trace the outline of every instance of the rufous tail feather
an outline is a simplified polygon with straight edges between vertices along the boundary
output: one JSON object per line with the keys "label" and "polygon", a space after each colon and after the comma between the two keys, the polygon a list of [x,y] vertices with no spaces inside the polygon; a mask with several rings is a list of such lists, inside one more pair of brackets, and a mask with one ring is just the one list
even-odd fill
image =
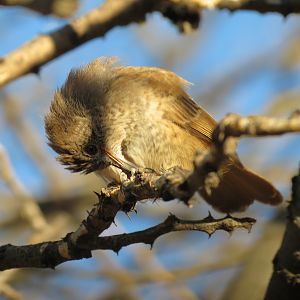
{"label": "rufous tail feather", "polygon": [[243,211],[256,200],[263,203],[271,205],[279,205],[282,201],[282,196],[271,183],[253,172],[245,168],[239,163],[231,163],[226,165],[223,171],[221,168],[221,180],[219,185],[215,188],[211,189],[211,192],[206,192],[204,188],[199,191],[203,198],[218,211],[227,213]]}

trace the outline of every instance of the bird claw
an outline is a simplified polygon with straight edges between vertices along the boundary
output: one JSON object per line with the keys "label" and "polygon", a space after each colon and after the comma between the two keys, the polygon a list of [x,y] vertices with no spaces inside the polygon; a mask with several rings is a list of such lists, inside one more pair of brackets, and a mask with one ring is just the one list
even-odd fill
{"label": "bird claw", "polygon": [[147,168],[140,168],[132,169],[131,172],[131,177],[135,177],[140,174],[146,173],[147,174],[158,174],[158,172],[154,169],[146,167]]}

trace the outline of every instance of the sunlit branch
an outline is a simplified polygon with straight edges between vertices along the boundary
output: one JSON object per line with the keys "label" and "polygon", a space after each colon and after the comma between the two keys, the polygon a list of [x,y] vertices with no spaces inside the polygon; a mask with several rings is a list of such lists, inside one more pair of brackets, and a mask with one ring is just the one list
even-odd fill
{"label": "sunlit branch", "polygon": [[233,1],[223,0],[125,0],[106,0],[103,5],[76,19],[65,26],[48,34],[44,34],[37,37],[3,57],[0,61],[0,86],[29,73],[38,73],[40,68],[46,63],[92,39],[103,36],[112,29],[118,26],[125,26],[134,23],[140,22],[146,19],[147,14],[157,11],[170,20],[183,32],[189,32],[199,27],[200,20],[200,14],[203,9],[218,9],[225,8],[230,10],[245,9],[249,9],[261,12],[271,12],[275,11],[285,15],[300,12],[300,2],[296,0],[282,1],[257,1],[252,0],[248,1],[242,0]]}

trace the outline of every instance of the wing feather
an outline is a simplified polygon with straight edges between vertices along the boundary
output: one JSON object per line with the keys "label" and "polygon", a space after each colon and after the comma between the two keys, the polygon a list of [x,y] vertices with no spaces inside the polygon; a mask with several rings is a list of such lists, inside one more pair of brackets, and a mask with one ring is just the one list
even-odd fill
{"label": "wing feather", "polygon": [[[216,125],[216,121],[187,94],[186,88],[190,83],[174,73],[169,71],[157,68],[124,67],[119,67],[119,74],[125,73],[135,82],[140,81],[146,88],[150,87],[154,94],[159,96],[160,109],[163,113],[163,117],[195,137],[207,147],[211,146],[211,140],[213,131]],[[164,101],[161,101],[162,97]]]}

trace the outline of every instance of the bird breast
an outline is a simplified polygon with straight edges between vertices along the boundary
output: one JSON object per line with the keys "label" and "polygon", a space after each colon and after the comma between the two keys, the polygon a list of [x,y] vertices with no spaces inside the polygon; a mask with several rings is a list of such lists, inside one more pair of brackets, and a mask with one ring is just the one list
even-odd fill
{"label": "bird breast", "polygon": [[[200,141],[195,141],[186,131],[170,121],[164,118],[159,102],[139,100],[138,102],[133,101],[129,103],[113,103],[107,108],[103,122],[106,124],[105,135],[105,145],[108,150],[120,160],[127,161],[140,168],[150,168],[158,171],[167,169],[178,165],[188,169],[192,169],[192,159],[195,153],[196,145]],[[118,168],[112,166],[104,170],[99,172],[100,176],[119,182],[120,172]]]}

